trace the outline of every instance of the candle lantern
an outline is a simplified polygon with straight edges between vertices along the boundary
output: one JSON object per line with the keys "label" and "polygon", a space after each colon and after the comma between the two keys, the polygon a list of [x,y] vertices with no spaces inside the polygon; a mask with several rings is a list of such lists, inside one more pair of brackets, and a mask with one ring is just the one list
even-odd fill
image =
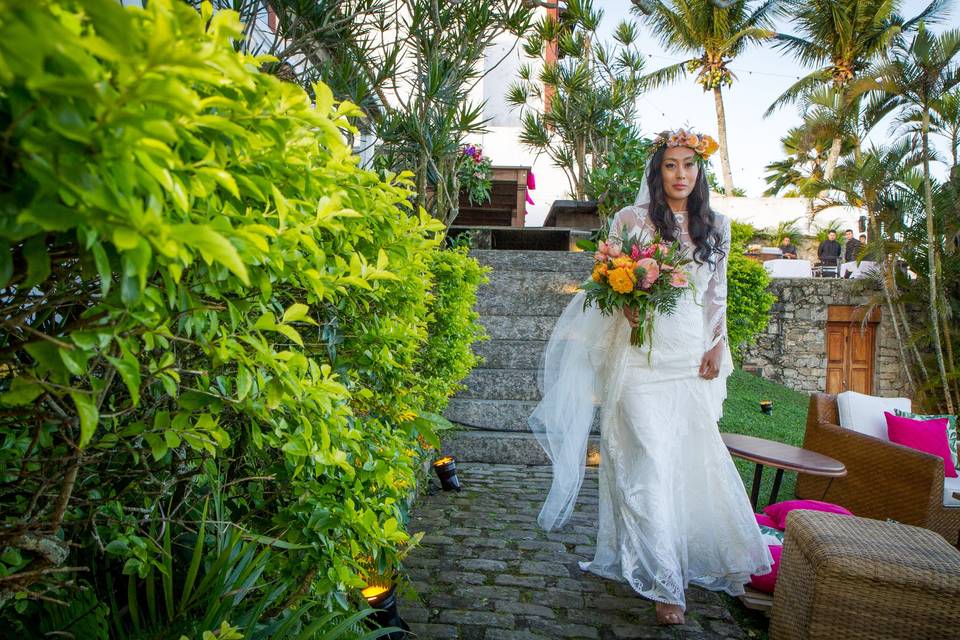
{"label": "candle lantern", "polygon": [[450,456],[444,456],[433,463],[433,467],[440,481],[444,491],[461,491],[461,486],[457,475],[456,466],[456,462],[454,458]]}
{"label": "candle lantern", "polygon": [[362,594],[375,612],[372,619],[378,628],[383,629],[392,628],[397,629],[383,636],[389,640],[401,640],[409,637],[410,628],[398,613],[395,585],[371,585],[362,590]]}
{"label": "candle lantern", "polygon": [[764,400],[760,402],[760,408],[762,412],[766,415],[772,415],[773,405],[772,401],[768,400]]}

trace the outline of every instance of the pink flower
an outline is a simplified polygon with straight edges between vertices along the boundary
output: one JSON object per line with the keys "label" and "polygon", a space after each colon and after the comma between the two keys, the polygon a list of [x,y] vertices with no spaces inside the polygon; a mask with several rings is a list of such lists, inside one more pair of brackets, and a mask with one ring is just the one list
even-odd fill
{"label": "pink flower", "polygon": [[615,258],[620,256],[622,252],[621,244],[608,243],[608,249],[607,253],[611,258]]}
{"label": "pink flower", "polygon": [[643,258],[638,261],[638,266],[644,269],[644,276],[642,284],[642,288],[647,289],[656,281],[660,274],[660,270],[656,260],[649,258]]}
{"label": "pink flower", "polygon": [[670,285],[677,288],[682,288],[688,286],[688,278],[687,274],[683,271],[677,270],[672,273]]}
{"label": "pink flower", "polygon": [[609,247],[608,243],[604,241],[600,241],[598,247],[598,253],[606,255],[609,254]]}
{"label": "pink flower", "polygon": [[634,260],[638,260],[642,257],[640,249],[637,245],[633,245],[631,249],[630,257]]}
{"label": "pink flower", "polygon": [[601,251],[597,251],[594,255],[594,257],[595,261],[599,263],[602,262],[606,262],[607,258],[607,254]]}
{"label": "pink flower", "polygon": [[657,249],[657,245],[650,245],[646,247],[641,251],[641,258],[652,258],[655,253]]}

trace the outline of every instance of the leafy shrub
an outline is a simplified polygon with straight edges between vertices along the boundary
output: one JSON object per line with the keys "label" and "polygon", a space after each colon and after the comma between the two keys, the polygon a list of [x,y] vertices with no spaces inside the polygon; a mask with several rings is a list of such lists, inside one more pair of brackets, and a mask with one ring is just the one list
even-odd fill
{"label": "leafy shrub", "polygon": [[743,253],[746,249],[748,245],[752,243],[757,236],[757,230],[750,224],[731,220],[731,251],[739,253]]}
{"label": "leafy shrub", "polygon": [[769,311],[776,298],[767,288],[770,281],[769,276],[763,266],[757,262],[744,257],[740,251],[732,250],[728,262],[728,300],[727,325],[731,351],[736,355],[747,345],[753,342],[756,335],[765,330],[769,322]]}
{"label": "leafy shrub", "polygon": [[603,218],[611,216],[623,207],[632,205],[642,184],[648,158],[651,153],[651,140],[642,137],[634,127],[621,123],[613,126],[609,136],[606,151],[587,174],[586,194],[589,198],[598,200],[598,214]]}
{"label": "leafy shrub", "polygon": [[479,357],[472,352],[471,345],[476,341],[486,339],[485,331],[479,323],[479,314],[473,310],[477,299],[477,288],[488,280],[485,274],[489,271],[467,255],[468,247],[458,247],[431,254],[430,268],[434,280],[428,318],[428,338],[416,367],[422,381],[425,409],[440,414],[446,407],[449,397],[464,387],[459,383],[479,362]]}
{"label": "leafy shrub", "polygon": [[[342,136],[359,110],[349,103],[335,103],[327,86],[314,86],[315,108],[301,88],[256,71],[264,61],[235,51],[232,44],[243,32],[236,13],[203,8],[202,15],[176,0],[153,0],[144,8],[123,8],[113,0],[38,2],[0,0],[0,126],[6,132],[0,158],[0,403],[6,405],[0,416],[0,575],[5,575],[0,605],[15,597],[17,611],[29,616],[29,595],[66,593],[69,567],[83,567],[101,603],[149,597],[165,567],[201,522],[204,497],[216,504],[219,525],[243,531],[245,541],[274,549],[260,583],[287,590],[286,609],[307,598],[328,610],[349,605],[347,594],[378,574],[391,574],[414,541],[402,528],[402,514],[422,452],[417,437],[434,438],[432,423],[417,417],[440,402],[441,389],[452,389],[463,366],[446,364],[438,351],[428,376],[413,370],[428,337],[429,281],[442,226],[423,212],[410,212],[410,176],[393,176],[387,181],[359,168]],[[190,564],[175,562],[170,597],[181,597]],[[421,381],[431,375],[437,384],[425,393]]]}

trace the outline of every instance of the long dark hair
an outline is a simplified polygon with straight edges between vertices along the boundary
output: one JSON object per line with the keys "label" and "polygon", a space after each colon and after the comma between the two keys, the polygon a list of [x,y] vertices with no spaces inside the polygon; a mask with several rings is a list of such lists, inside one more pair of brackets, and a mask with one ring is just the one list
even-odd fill
{"label": "long dark hair", "polygon": [[[722,258],[726,254],[721,246],[723,241],[722,234],[716,223],[716,215],[709,205],[709,189],[706,177],[706,167],[701,160],[696,181],[687,201],[687,214],[689,222],[689,234],[694,246],[693,259],[700,264],[706,263],[714,266],[718,258]],[[661,237],[669,242],[678,239],[681,230],[667,202],[662,177],[661,164],[667,147],[663,146],[657,150],[649,161],[648,185],[650,192],[649,216]]]}

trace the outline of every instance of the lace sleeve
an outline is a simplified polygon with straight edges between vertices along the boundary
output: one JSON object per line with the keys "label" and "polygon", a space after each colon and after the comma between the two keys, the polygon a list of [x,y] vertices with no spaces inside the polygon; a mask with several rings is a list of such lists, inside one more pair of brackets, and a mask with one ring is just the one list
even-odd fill
{"label": "lace sleeve", "polygon": [[704,338],[705,350],[709,350],[722,340],[726,342],[727,336],[726,316],[727,306],[727,274],[728,258],[731,242],[731,228],[730,219],[725,216],[720,218],[722,229],[722,238],[721,247],[724,252],[723,257],[717,260],[716,267],[710,277],[703,299],[703,306],[705,317],[705,334]]}
{"label": "lace sleeve", "polygon": [[623,241],[632,235],[646,235],[652,239],[651,226],[645,209],[634,206],[627,206],[617,212],[611,219],[607,241],[611,244],[622,245]]}

